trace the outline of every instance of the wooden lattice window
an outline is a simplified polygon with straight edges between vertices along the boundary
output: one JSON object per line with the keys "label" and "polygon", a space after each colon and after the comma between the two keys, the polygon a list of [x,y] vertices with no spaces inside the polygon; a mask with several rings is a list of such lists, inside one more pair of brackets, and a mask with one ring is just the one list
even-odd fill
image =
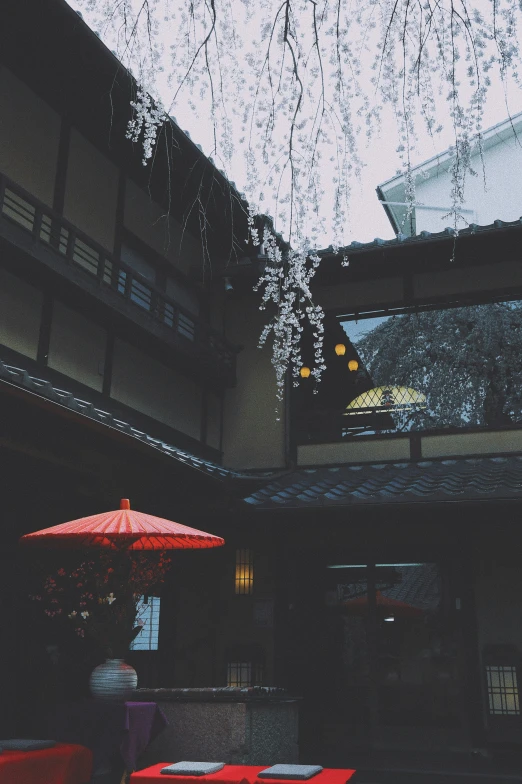
{"label": "wooden lattice window", "polygon": [[254,572],[253,559],[253,552],[249,549],[236,549],[236,556],[235,581],[235,595],[251,595],[253,592]]}
{"label": "wooden lattice window", "polygon": [[236,687],[243,688],[255,686],[262,686],[265,669],[265,655],[263,647],[257,643],[250,644],[240,643],[227,648],[225,652],[224,662],[226,667],[226,682],[228,687]]}
{"label": "wooden lattice window", "polygon": [[490,715],[520,715],[520,706],[518,686],[517,671],[516,667],[511,665],[486,665],[486,672],[489,708]]}
{"label": "wooden lattice window", "polygon": [[243,661],[232,661],[227,663],[227,687],[238,687],[242,688],[254,686],[261,686],[263,681],[263,666],[261,662]]}

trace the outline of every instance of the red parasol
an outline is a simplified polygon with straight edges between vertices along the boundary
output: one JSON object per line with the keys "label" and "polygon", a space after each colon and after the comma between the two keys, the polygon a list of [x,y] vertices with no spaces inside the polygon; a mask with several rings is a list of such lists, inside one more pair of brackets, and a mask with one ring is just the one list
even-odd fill
{"label": "red parasol", "polygon": [[148,551],[174,549],[193,549],[217,547],[225,544],[223,538],[164,519],[131,510],[129,499],[121,499],[120,509],[82,518],[25,535],[20,539],[20,543],[47,546],[59,546],[75,548],[92,547],[131,551]]}
{"label": "red parasol", "polygon": [[[377,608],[382,608],[391,613],[389,614],[399,617],[421,617],[423,614],[423,610],[401,601],[384,596],[381,592],[377,590],[375,596]],[[365,614],[368,607],[368,595],[344,601],[341,606],[345,609],[356,614]]]}

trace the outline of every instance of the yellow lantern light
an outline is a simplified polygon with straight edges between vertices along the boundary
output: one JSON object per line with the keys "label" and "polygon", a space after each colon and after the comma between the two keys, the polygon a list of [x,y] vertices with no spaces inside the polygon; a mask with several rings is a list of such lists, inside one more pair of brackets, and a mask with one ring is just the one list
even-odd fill
{"label": "yellow lantern light", "polygon": [[310,376],[311,372],[310,368],[305,366],[302,366],[300,370],[300,376],[303,378],[307,378]]}
{"label": "yellow lantern light", "polygon": [[357,360],[353,359],[348,362],[348,367],[350,371],[357,371],[359,366],[359,364]]}
{"label": "yellow lantern light", "polygon": [[335,352],[337,356],[344,356],[346,352],[346,347],[344,344],[340,343],[335,346]]}

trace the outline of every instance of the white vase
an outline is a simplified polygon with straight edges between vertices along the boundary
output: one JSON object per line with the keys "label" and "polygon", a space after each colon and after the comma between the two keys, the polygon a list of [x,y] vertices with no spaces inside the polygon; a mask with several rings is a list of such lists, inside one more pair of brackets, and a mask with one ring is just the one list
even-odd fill
{"label": "white vase", "polygon": [[126,700],[137,686],[138,680],[136,671],[122,659],[107,659],[105,662],[97,666],[91,674],[89,681],[89,685],[91,693],[94,698],[103,700],[120,701]]}

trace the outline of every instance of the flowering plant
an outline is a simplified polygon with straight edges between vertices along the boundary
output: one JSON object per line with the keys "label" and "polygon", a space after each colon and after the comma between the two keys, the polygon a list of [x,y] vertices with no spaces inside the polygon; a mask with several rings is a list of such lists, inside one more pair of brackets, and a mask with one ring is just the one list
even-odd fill
{"label": "flowering plant", "polygon": [[106,553],[102,552],[72,568],[61,567],[54,573],[45,577],[41,592],[29,597],[33,600],[41,603],[44,613],[50,618],[61,617],[69,621],[78,637],[91,637],[102,649],[109,658],[124,657],[130,645],[143,626],[138,605],[141,596],[156,592],[164,581],[170,562],[169,557],[165,554]]}

